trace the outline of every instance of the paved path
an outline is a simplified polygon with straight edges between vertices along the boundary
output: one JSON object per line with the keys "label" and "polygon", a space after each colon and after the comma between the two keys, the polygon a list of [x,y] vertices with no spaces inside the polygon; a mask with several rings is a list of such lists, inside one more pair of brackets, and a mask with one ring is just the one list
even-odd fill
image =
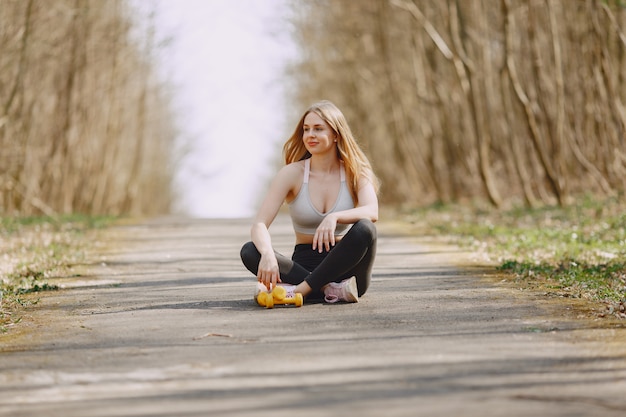
{"label": "paved path", "polygon": [[[569,319],[532,295],[497,287],[480,278],[480,271],[459,270],[450,265],[460,254],[451,249],[433,249],[403,237],[381,232],[375,275],[370,291],[357,305],[306,304],[301,308],[260,309],[251,300],[253,281],[238,260],[239,247],[248,237],[248,223],[240,220],[207,221],[166,218],[141,224],[115,227],[106,232],[108,244],[100,246],[92,264],[81,267],[83,277],[58,281],[68,289],[47,293],[23,324],[20,333],[0,336],[0,416],[92,417],[101,416],[533,416],[622,416],[626,409],[626,347],[623,329],[600,329],[597,322]],[[291,253],[290,225],[283,221],[272,230],[277,248]]]}

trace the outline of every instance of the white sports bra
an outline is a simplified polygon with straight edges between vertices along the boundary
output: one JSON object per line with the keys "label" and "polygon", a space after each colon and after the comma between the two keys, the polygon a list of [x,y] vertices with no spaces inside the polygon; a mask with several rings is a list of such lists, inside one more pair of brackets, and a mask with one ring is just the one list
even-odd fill
{"label": "white sports bra", "polygon": [[[295,199],[289,205],[289,210],[293,225],[295,231],[302,234],[313,235],[319,225],[326,216],[330,213],[341,211],[354,208],[354,203],[345,180],[345,170],[342,162],[340,169],[340,179],[341,183],[339,192],[334,206],[326,213],[319,212],[313,205],[310,199],[308,184],[310,168],[310,159],[305,159],[305,166],[303,183],[299,192]],[[335,234],[342,235],[346,233],[349,226],[348,224],[337,224]]]}

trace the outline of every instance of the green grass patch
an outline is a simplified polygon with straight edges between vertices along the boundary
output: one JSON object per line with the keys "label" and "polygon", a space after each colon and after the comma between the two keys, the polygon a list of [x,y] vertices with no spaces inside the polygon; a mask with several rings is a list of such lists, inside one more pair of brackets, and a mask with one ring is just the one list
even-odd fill
{"label": "green grass patch", "polygon": [[497,269],[512,274],[520,280],[527,280],[532,283],[538,280],[545,280],[550,288],[560,291],[560,295],[578,298],[587,298],[600,301],[621,302],[624,298],[624,292],[626,288],[626,264],[619,262],[615,262],[604,264],[581,264],[572,260],[556,265],[545,262],[534,264],[526,262],[510,261],[505,262]]}
{"label": "green grass patch", "polygon": [[20,232],[28,231],[31,228],[41,227],[58,232],[68,230],[73,230],[77,232],[105,227],[117,218],[113,216],[92,216],[81,214],[73,214],[69,215],[63,215],[56,217],[43,216],[9,217],[0,217],[0,235],[5,236],[10,236]]}
{"label": "green grass patch", "polygon": [[112,217],[97,217],[80,215],[54,217],[0,217],[0,332],[19,322],[19,310],[38,302],[37,293],[57,290],[58,286],[49,281],[54,278],[66,276],[69,267],[83,261],[85,248],[89,246],[88,232],[107,226],[116,219]]}
{"label": "green grass patch", "polygon": [[567,207],[545,207],[537,209],[515,209],[498,211],[490,209],[455,206],[439,206],[405,212],[404,219],[413,224],[415,233],[435,237],[444,236],[456,243],[483,254],[487,261],[496,265],[498,270],[523,285],[534,286],[540,284],[562,296],[584,298],[597,302],[624,304],[626,296],[626,202],[616,198],[600,201],[589,198]]}

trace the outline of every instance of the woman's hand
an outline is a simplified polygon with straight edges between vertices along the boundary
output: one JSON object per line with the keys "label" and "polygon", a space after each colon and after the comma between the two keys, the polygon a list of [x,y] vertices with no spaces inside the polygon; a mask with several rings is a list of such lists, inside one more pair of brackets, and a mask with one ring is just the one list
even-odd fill
{"label": "woman's hand", "polygon": [[269,290],[275,287],[278,282],[281,282],[278,264],[277,259],[273,253],[269,255],[262,255],[260,261],[257,275],[258,281],[265,285]]}
{"label": "woman's hand", "polygon": [[322,221],[316,230],[313,240],[312,246],[313,250],[318,250],[321,254],[324,250],[329,251],[331,247],[335,245],[335,233],[337,222],[337,218],[332,214],[328,214]]}

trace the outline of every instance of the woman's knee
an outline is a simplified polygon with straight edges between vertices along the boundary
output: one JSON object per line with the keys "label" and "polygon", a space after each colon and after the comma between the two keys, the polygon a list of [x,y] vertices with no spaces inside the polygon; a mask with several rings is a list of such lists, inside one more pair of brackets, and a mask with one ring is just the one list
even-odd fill
{"label": "woman's knee", "polygon": [[249,241],[242,246],[240,253],[241,261],[246,265],[253,263],[255,259],[259,257],[259,253],[256,247],[252,241]]}
{"label": "woman's knee", "polygon": [[352,231],[356,234],[362,239],[374,240],[377,236],[377,232],[376,228],[374,224],[371,220],[367,219],[361,219],[354,223],[350,230],[352,233]]}

